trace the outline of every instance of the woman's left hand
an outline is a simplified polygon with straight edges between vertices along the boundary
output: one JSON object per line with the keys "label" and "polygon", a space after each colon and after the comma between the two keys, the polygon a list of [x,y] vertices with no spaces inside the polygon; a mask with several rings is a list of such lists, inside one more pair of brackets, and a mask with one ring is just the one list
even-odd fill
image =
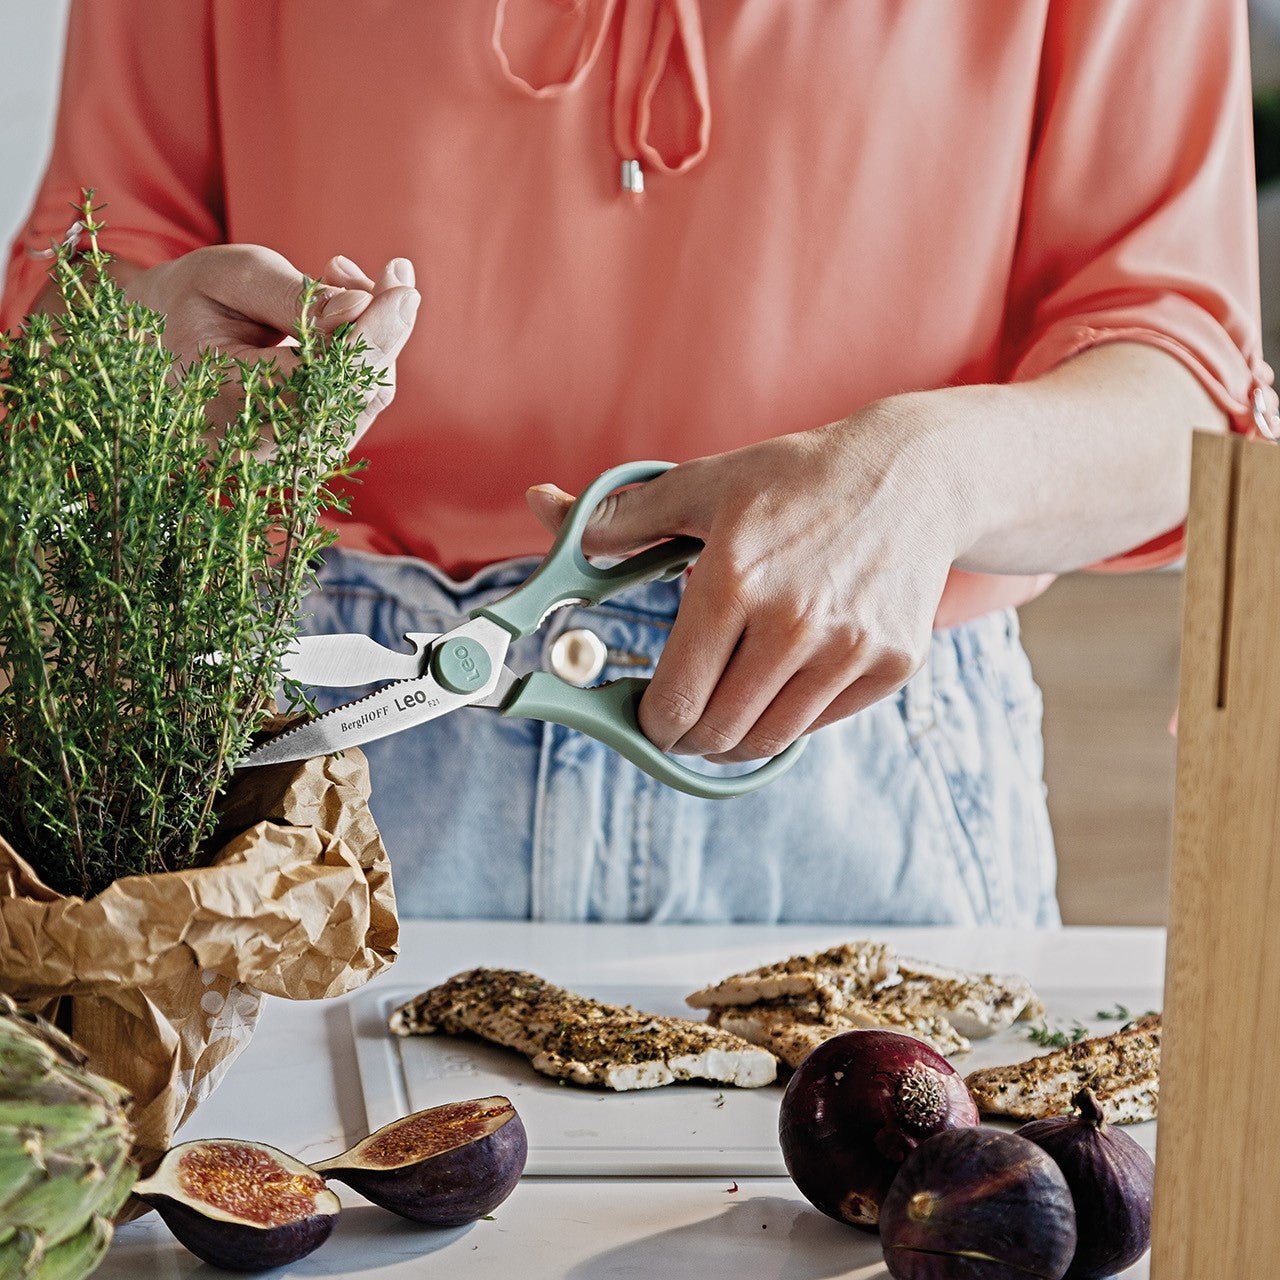
{"label": "woman's left hand", "polygon": [[[963,499],[942,451],[924,421],[905,399],[881,401],[842,422],[683,464],[646,484],[621,491],[601,503],[583,540],[588,555],[623,556],[669,536],[692,535],[705,542],[639,715],[643,731],[659,748],[732,762],[776,755],[804,733],[852,714],[899,688],[923,661],[949,569],[958,553]],[[539,485],[527,495],[535,514],[554,533],[573,499],[551,485]]]}

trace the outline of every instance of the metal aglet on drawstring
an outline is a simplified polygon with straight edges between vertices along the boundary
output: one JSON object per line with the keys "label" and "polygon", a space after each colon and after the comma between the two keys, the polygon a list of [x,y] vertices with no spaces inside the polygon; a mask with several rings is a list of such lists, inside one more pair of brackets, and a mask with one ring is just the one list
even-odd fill
{"label": "metal aglet on drawstring", "polygon": [[644,172],[639,159],[624,159],[621,163],[621,186],[623,191],[633,195],[639,195],[644,193]]}

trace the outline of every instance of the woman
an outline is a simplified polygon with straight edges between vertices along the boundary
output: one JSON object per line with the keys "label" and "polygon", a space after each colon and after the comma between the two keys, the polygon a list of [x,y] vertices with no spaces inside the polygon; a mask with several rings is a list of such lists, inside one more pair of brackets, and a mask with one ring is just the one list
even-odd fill
{"label": "woman", "polygon": [[324,273],[327,324],[353,320],[399,385],[368,408],[355,452],[369,460],[307,625],[395,642],[403,632],[441,630],[520,580],[545,546],[528,506],[549,532],[586,481],[619,460],[665,456],[683,465],[601,507],[591,549],[612,556],[676,532],[707,544],[689,584],[657,584],[595,609],[565,610],[512,658],[584,682],[654,671],[641,722],[657,745],[727,763],[769,754],[818,729],[800,765],[772,788],[728,803],[695,800],[664,789],[591,740],[557,727],[464,712],[371,746],[375,799],[406,913],[550,918],[820,920],[1040,924],[1056,920],[1052,845],[1042,793],[1038,695],[1017,639],[1015,609],[1065,569],[1152,567],[1181,554],[1191,429],[1271,429],[1275,401],[1259,350],[1245,10],[1237,0],[1115,0],[1085,6],[1064,0],[848,0],[811,6],[766,0],[474,0],[469,4],[80,1],[74,7],[52,163],[10,265],[4,320],[11,325],[42,293],[45,252],[82,185],[98,188],[128,290],[169,317],[169,342],[185,354],[208,342],[249,352],[275,344],[294,322],[302,272]]}

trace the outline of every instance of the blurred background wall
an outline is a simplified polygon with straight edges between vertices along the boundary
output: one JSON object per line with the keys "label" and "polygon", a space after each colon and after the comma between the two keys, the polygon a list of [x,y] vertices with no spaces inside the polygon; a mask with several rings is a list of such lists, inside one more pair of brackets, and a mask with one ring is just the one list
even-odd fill
{"label": "blurred background wall", "polygon": [[51,135],[62,52],[63,33],[70,0],[0,0],[0,238],[6,250],[14,231],[27,212],[44,163]]}
{"label": "blurred background wall", "polygon": [[[1060,897],[1068,923],[1160,923],[1165,914],[1174,750],[1168,726],[1175,704],[1181,576],[1175,571],[1126,577],[1070,575],[1022,611],[1025,640],[1045,696],[1046,774],[1060,857]],[[0,240],[5,246],[28,208],[51,135],[67,0],[0,0]],[[1273,365],[1280,350],[1280,0],[1250,0],[1258,152],[1262,298],[1266,348]],[[1169,0],[1172,21],[1182,0]]]}

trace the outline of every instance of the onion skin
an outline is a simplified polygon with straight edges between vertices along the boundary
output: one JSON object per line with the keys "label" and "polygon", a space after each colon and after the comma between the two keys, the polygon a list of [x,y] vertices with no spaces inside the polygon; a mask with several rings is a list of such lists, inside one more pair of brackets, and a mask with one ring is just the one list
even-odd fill
{"label": "onion skin", "polygon": [[1034,1121],[1020,1128],[1017,1134],[1041,1147],[1059,1166],[1071,1191],[1076,1210],[1079,1236],[1076,1254],[1067,1273],[1068,1280],[1098,1280],[1118,1274],[1140,1259],[1149,1249],[1155,1169],[1150,1155],[1130,1136],[1106,1124],[1094,1095],[1086,1088],[1073,1099],[1080,1114]]}
{"label": "onion skin", "polygon": [[923,1140],[944,1130],[977,1125],[978,1111],[961,1076],[934,1049],[910,1036],[881,1030],[854,1030],[832,1038],[814,1049],[791,1077],[780,1107],[779,1138],[787,1168],[797,1187],[815,1207],[835,1219],[874,1232],[882,1202],[904,1158]]}
{"label": "onion skin", "polygon": [[887,1268],[895,1280],[1062,1280],[1077,1245],[1075,1213],[1065,1178],[1050,1157],[1037,1146],[1008,1132],[973,1127],[941,1133],[920,1145],[905,1161],[884,1202],[881,1215],[881,1231]]}

